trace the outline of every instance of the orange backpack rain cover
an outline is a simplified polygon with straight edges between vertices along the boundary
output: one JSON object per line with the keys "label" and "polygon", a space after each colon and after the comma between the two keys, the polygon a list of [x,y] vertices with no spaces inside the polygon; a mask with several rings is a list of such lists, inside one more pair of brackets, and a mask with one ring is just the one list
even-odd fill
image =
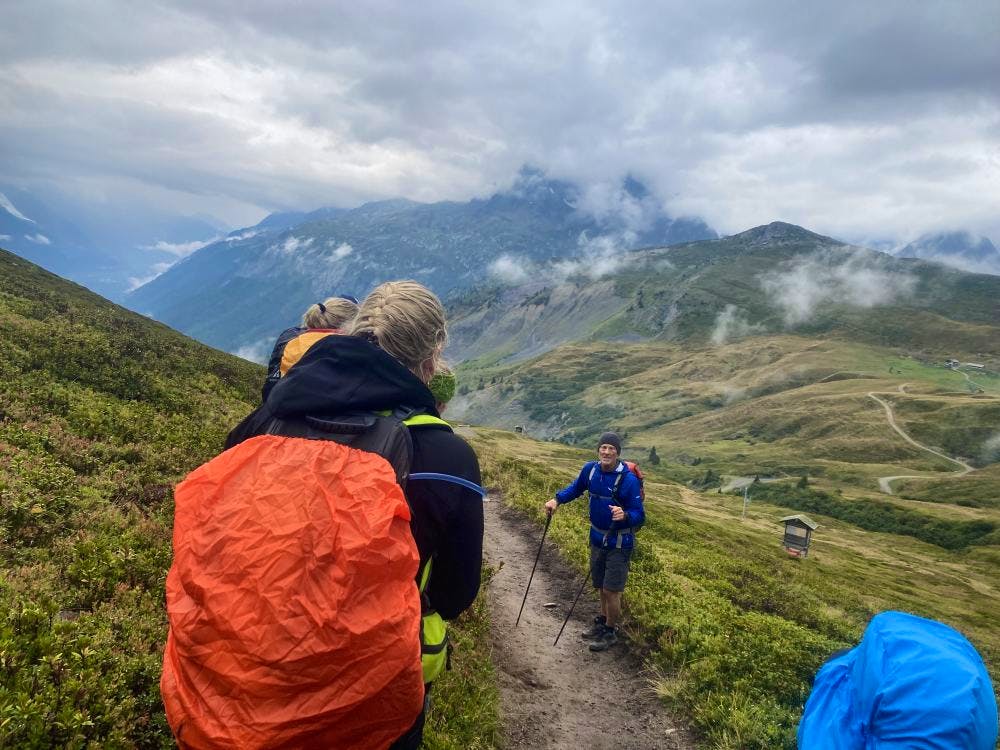
{"label": "orange backpack rain cover", "polygon": [[243,442],[192,472],[176,489],[172,563],[166,585],[169,631],[160,686],[168,721],[181,748],[385,748],[408,729],[422,710],[423,696],[419,633],[420,603],[415,579],[420,559],[409,528],[410,512],[391,465],[381,456],[329,441],[264,435]]}

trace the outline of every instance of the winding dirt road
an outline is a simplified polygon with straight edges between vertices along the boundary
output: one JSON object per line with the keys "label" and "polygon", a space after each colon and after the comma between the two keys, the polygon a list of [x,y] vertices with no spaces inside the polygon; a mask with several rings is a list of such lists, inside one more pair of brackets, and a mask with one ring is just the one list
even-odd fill
{"label": "winding dirt road", "polygon": [[[867,396],[882,405],[885,410],[889,425],[902,437],[908,442],[918,448],[962,467],[950,475],[955,478],[964,476],[975,470],[971,465],[935,450],[915,440],[897,425],[890,403],[878,397],[880,395],[896,395],[897,392],[868,392]],[[878,479],[880,489],[884,494],[893,494],[891,484],[895,480],[912,478],[916,479],[939,478],[933,475],[923,474],[921,475],[905,475],[885,476]],[[898,393],[906,393],[907,382],[899,386]]]}
{"label": "winding dirt road", "polygon": [[[687,730],[674,723],[655,694],[639,657],[624,642],[599,655],[591,652],[579,634],[591,624],[596,604],[588,592],[582,597],[557,646],[552,645],[581,581],[563,562],[547,539],[518,628],[514,626],[541,536],[541,529],[491,495],[485,505],[486,525],[485,554],[490,563],[499,569],[489,585],[493,626],[493,657],[500,680],[507,750],[547,749],[552,750],[688,750],[696,746]],[[551,523],[559,524],[558,513]]]}

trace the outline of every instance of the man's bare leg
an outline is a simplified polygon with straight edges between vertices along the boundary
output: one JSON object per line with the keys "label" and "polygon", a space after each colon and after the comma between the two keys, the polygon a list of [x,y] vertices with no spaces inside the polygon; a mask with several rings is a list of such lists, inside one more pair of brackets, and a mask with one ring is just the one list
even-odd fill
{"label": "man's bare leg", "polygon": [[621,602],[622,592],[615,592],[602,589],[601,594],[602,613],[605,615],[608,627],[616,627],[618,621],[621,613]]}

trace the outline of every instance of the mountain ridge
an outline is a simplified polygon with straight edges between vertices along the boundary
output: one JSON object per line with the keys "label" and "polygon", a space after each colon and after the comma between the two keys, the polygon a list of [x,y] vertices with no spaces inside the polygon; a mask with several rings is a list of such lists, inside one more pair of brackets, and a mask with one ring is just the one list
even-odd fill
{"label": "mountain ridge", "polygon": [[514,262],[544,262],[599,256],[626,245],[659,244],[717,235],[699,220],[667,217],[650,196],[635,198],[632,193],[643,195],[634,184],[612,196],[632,208],[639,219],[625,218],[616,209],[597,216],[582,207],[593,200],[571,184],[545,178],[539,171],[526,169],[512,187],[482,200],[425,204],[400,199],[374,202],[330,216],[307,215],[300,223],[285,228],[279,218],[240,239],[239,233],[198,251],[130,295],[128,305],[218,347],[231,350],[247,347],[268,348],[279,330],[295,323],[308,304],[334,293],[350,293],[360,297],[382,280],[410,277],[426,284],[442,297],[481,283],[492,264],[505,257]]}
{"label": "mountain ridge", "polygon": [[[543,267],[530,267],[530,280],[520,284],[490,284],[453,299],[450,355],[457,361],[483,358],[498,363],[544,353],[546,343],[594,340],[721,341],[766,332],[801,331],[815,334],[832,333],[871,343],[884,343],[887,336],[936,354],[948,349],[947,320],[955,321],[969,356],[982,352],[996,358],[998,342],[990,342],[991,325],[1000,319],[1000,278],[967,273],[922,260],[902,259],[847,244],[781,221],[724,238],[628,252],[596,278],[582,267],[560,278]],[[576,299],[596,299],[591,307],[575,305]],[[590,287],[602,283],[600,294]]]}

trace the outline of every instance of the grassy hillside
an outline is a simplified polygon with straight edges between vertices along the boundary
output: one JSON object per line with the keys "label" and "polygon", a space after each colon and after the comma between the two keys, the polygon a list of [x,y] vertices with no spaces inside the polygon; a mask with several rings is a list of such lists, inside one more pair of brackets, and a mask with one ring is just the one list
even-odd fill
{"label": "grassy hillside", "polygon": [[[793,748],[794,730],[816,669],[836,650],[856,643],[869,616],[884,609],[900,609],[945,621],[967,634],[983,656],[997,685],[1000,672],[1000,595],[995,586],[1000,561],[969,552],[954,552],[904,536],[867,531],[821,513],[809,513],[820,525],[807,560],[790,559],[782,550],[780,517],[788,513],[787,507],[755,499],[744,521],[740,519],[742,499],[735,496],[696,492],[668,480],[660,469],[646,464],[647,522],[641,533],[626,598],[628,629],[636,641],[649,644],[652,679],[665,701],[686,713],[702,731],[709,746],[717,748]],[[473,442],[482,459],[488,481],[503,488],[506,500],[542,523],[542,502],[572,478],[592,452],[482,428]],[[586,502],[577,502],[560,509],[548,534],[583,575],[586,563]]]}
{"label": "grassy hillside", "polygon": [[572,341],[682,341],[689,345],[729,341],[751,335],[788,333],[899,348],[924,359],[974,356],[1000,370],[1000,341],[996,326],[1000,316],[1000,277],[965,273],[922,261],[896,258],[826,238],[795,226],[777,222],[725,238],[632,252],[621,256],[614,268],[538,268],[528,282],[518,286],[481,288],[452,301],[452,356],[458,360],[473,360],[480,366],[514,362]]}
{"label": "grassy hillside", "polygon": [[[165,634],[164,581],[171,557],[172,485],[187,472],[219,452],[226,432],[258,402],[263,369],[199,344],[157,323],[128,311],[0,250],[0,747],[173,747],[158,689]],[[435,750],[492,747],[498,730],[497,695],[488,656],[486,612],[481,601],[452,633],[458,647],[454,671],[441,680],[435,694],[439,710],[431,716],[426,746]]]}
{"label": "grassy hillside", "polygon": [[[788,336],[760,336],[721,346],[697,347],[666,344],[570,344],[521,365],[477,369],[468,363],[461,371],[460,399],[450,408],[471,422],[523,428],[533,436],[588,446],[609,426],[620,432],[631,455],[645,459],[655,447],[662,474],[697,488],[719,488],[728,476],[762,476],[780,481],[753,490],[790,510],[827,513],[866,530],[895,532],[951,549],[975,547],[999,552],[1000,474],[995,470],[1000,454],[1000,377],[979,373],[972,393],[963,373],[874,346]],[[868,394],[888,402],[901,429],[942,456],[914,446],[890,427],[884,407]],[[897,494],[885,494],[879,479],[887,477],[911,477],[889,481]],[[964,458],[975,470],[962,477],[963,467],[945,456]],[[799,493],[793,486],[805,475],[808,487]]]}
{"label": "grassy hillside", "polygon": [[170,737],[159,698],[158,683],[165,624],[163,582],[170,559],[171,486],[184,472],[217,453],[225,434],[257,397],[260,368],[207,348],[6,253],[0,252],[0,539],[0,655],[0,745],[14,747],[82,747],[93,741],[104,746],[168,746]]}
{"label": "grassy hillside", "polygon": [[867,481],[892,464],[920,471],[952,471],[954,466],[899,439],[887,425],[883,410],[866,393],[890,392],[900,425],[933,444],[984,465],[996,459],[985,447],[992,436],[990,425],[999,425],[1000,378],[987,372],[976,377],[984,392],[971,393],[963,374],[934,363],[919,361],[896,349],[788,335],[755,337],[719,346],[698,346],[657,343],[636,344],[599,342],[567,345],[520,365],[481,367],[467,362],[460,370],[459,398],[452,407],[456,414],[471,421],[510,428],[521,423],[535,436],[588,444],[609,424],[621,429],[636,448],[656,446],[661,455],[678,463],[724,461],[727,473],[763,472],[810,473]]}
{"label": "grassy hillside", "polygon": [[[721,475],[810,476],[823,492],[867,491],[868,499],[897,484],[909,497],[928,501],[946,497],[955,505],[991,507],[1000,492],[996,473],[987,472],[957,481],[957,458],[982,471],[1000,457],[1000,277],[967,274],[915,260],[902,260],[843,244],[790,225],[776,223],[727,238],[636,252],[606,277],[537,278],[522,287],[482,289],[454,302],[453,356],[461,358],[459,395],[449,414],[472,422],[511,429],[519,425],[533,436],[587,446],[608,426],[619,430],[634,451],[657,450],[678,480],[710,484]],[[905,439],[889,422],[882,402],[887,403],[899,428],[928,451]],[[945,367],[952,358],[986,365],[985,369]]]}

